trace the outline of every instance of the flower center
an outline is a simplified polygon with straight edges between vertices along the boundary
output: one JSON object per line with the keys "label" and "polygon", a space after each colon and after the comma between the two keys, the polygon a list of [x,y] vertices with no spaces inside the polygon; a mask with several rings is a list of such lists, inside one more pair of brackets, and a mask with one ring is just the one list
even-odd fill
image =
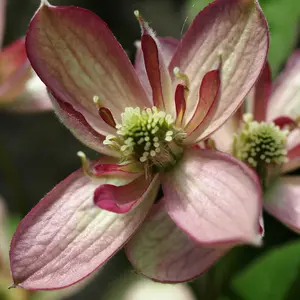
{"label": "flower center", "polygon": [[272,122],[269,123],[253,121],[253,118],[251,114],[246,114],[242,117],[245,123],[241,131],[234,136],[233,150],[233,154],[239,159],[246,162],[252,167],[258,169],[270,164],[275,165],[280,165],[287,161],[286,141],[288,133],[288,130],[282,130]]}
{"label": "flower center", "polygon": [[122,161],[138,161],[145,164],[145,168],[155,171],[165,170],[173,166],[183,154],[183,140],[186,136],[183,130],[175,126],[175,121],[171,115],[167,114],[163,111],[159,111],[156,107],[148,108],[144,109],[127,107],[121,115],[121,124],[116,124],[117,135],[108,135],[103,143],[109,146],[120,151],[122,157]]}

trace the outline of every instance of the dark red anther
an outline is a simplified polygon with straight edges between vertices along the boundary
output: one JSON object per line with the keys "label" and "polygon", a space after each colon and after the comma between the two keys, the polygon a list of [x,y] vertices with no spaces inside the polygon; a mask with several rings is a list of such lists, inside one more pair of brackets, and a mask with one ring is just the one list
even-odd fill
{"label": "dark red anther", "polygon": [[179,125],[181,124],[186,110],[186,108],[185,93],[186,89],[185,85],[181,84],[178,84],[176,88],[175,95],[176,116],[176,124]]}
{"label": "dark red anther", "polygon": [[99,113],[100,117],[104,120],[103,121],[109,125],[114,128],[116,127],[116,123],[112,114],[110,110],[106,107],[102,107],[100,108],[99,109]]}
{"label": "dark red anther", "polygon": [[287,116],[280,116],[273,120],[274,124],[280,127],[281,129],[285,127],[288,127],[292,129],[297,127],[297,125],[296,121],[291,118]]}

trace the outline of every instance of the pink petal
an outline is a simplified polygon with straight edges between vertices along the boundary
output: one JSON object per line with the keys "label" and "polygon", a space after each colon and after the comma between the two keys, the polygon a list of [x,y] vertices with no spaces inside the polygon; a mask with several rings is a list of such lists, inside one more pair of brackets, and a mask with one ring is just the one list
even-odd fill
{"label": "pink petal", "polygon": [[157,190],[153,189],[144,195],[144,200],[136,209],[129,213],[121,215],[102,210],[95,206],[93,202],[93,193],[100,183],[105,184],[123,185],[129,182],[124,178],[115,176],[109,179],[103,175],[103,179],[92,180],[80,170],[75,172],[59,184],[36,205],[20,223],[11,243],[10,257],[12,274],[15,284],[24,288],[36,290],[45,289],[56,289],[66,287],[73,284],[87,276],[103,264],[117,251],[122,247],[136,230],[145,217],[155,198]]}
{"label": "pink petal", "polygon": [[203,77],[202,82],[200,87],[198,104],[195,111],[193,116],[186,126],[185,130],[189,135],[185,141],[187,143],[193,143],[199,137],[209,124],[216,111],[220,96],[219,92],[220,90],[220,70],[214,70],[209,72]]}
{"label": "pink petal", "polygon": [[216,147],[216,149],[223,152],[232,153],[232,146],[234,134],[236,133],[238,129],[240,124],[240,121],[237,117],[235,113],[231,118],[226,121],[221,127],[210,136],[210,138],[212,138],[215,143]]}
{"label": "pink petal", "polygon": [[159,182],[157,175],[152,181],[146,180],[144,176],[142,176],[127,184],[122,186],[116,186],[109,184],[102,184],[95,190],[94,195],[94,201],[95,205],[102,209],[113,212],[121,214],[126,213],[133,209],[143,201],[145,194],[147,194],[150,189],[157,189]]}
{"label": "pink petal", "polygon": [[[137,41],[136,45],[137,49],[135,59],[134,66],[140,80],[144,88],[149,96],[149,98],[152,98],[152,92],[145,67],[144,60],[143,52],[141,48],[141,43]],[[168,66],[175,51],[179,43],[179,41],[173,38],[169,37],[157,37],[158,42],[159,40],[161,54],[163,57],[166,65]]]}
{"label": "pink petal", "polygon": [[169,65],[173,56],[175,53],[176,49],[178,46],[180,41],[174,38],[170,37],[158,37],[158,39],[160,47],[161,54],[163,55],[166,65]]}
{"label": "pink petal", "polygon": [[67,102],[62,101],[57,98],[56,99],[50,94],[49,94],[53,102],[54,108],[57,115],[67,128],[69,128],[76,138],[89,147],[100,153],[106,154],[106,155],[118,157],[118,153],[117,153],[110,148],[104,145],[103,142],[105,140],[105,136],[101,134],[92,128],[81,113],[75,110],[73,106]]}
{"label": "pink petal", "polygon": [[274,85],[268,107],[267,114],[267,119],[272,120],[279,116],[284,115],[288,116],[292,118],[297,118],[300,114],[300,109],[299,111],[300,103],[300,51],[296,50],[293,55],[289,58],[288,62],[284,70],[276,80]]}
{"label": "pink petal", "polygon": [[177,67],[190,78],[190,96],[187,102],[187,111],[189,116],[192,116],[197,105],[198,91],[199,85],[202,79],[207,72],[215,68],[216,63],[221,59],[222,63],[221,94],[220,102],[216,113],[209,126],[202,135],[202,138],[210,134],[223,124],[237,109],[256,81],[265,63],[269,43],[269,39],[267,23],[257,1],[253,0],[216,0],[198,14],[179,45],[169,67],[170,71]]}
{"label": "pink petal", "polygon": [[137,272],[156,281],[165,282],[182,282],[191,280],[205,272],[219,257],[225,254],[227,250],[221,248],[217,249],[202,247],[189,238],[185,233],[180,230],[170,218],[162,207],[158,208],[156,207],[151,215],[146,220],[137,232],[126,246],[126,251],[127,255]]}
{"label": "pink petal", "polygon": [[265,198],[264,204],[264,208],[271,214],[293,230],[300,233],[300,176],[283,176],[276,182],[270,188],[266,193]]}
{"label": "pink petal", "polygon": [[5,13],[6,15],[6,0],[0,0],[0,48],[1,50],[3,41],[5,25],[6,18]]}
{"label": "pink petal", "polygon": [[141,48],[142,48],[145,67],[152,92],[152,97],[154,106],[169,113],[175,117],[175,109],[172,91],[171,79],[163,55],[160,50],[159,42],[152,31],[139,15],[137,17],[140,23],[142,31],[141,44]]}
{"label": "pink petal", "polygon": [[24,41],[24,38],[21,38],[3,49],[0,53],[0,104],[7,104],[9,103],[22,93],[23,93],[25,89],[25,85],[27,81],[31,76],[31,70],[29,62],[27,59]]}
{"label": "pink petal", "polygon": [[118,280],[118,286],[112,285],[108,297],[105,297],[105,300],[114,300],[119,299],[117,295],[122,295],[121,300],[150,300],[154,299],[159,300],[196,300],[193,290],[189,285],[184,283],[178,284],[165,284],[152,281],[135,274],[132,272],[128,272],[122,276],[121,280]]}
{"label": "pink petal", "polygon": [[98,115],[98,107],[93,101],[93,96],[98,96],[102,105],[110,109],[115,117],[119,118],[125,107],[136,106],[144,107],[147,103],[147,98],[134,69],[124,51],[104,22],[95,14],[87,10],[76,7],[57,7],[48,5],[44,0],[41,6],[30,23],[26,44],[28,56],[34,69],[55,97],[71,104],[75,110],[81,113],[90,125],[101,132],[104,123]]}
{"label": "pink petal", "polygon": [[290,132],[287,139],[287,146],[286,146],[288,153],[287,152],[288,162],[283,165],[282,172],[289,172],[294,170],[300,167],[300,128],[296,128]]}
{"label": "pink petal", "polygon": [[14,99],[5,106],[5,109],[11,112],[18,113],[33,113],[37,112],[50,111],[54,109],[47,91],[46,87],[39,78],[32,70],[32,74],[30,78],[26,81],[25,86],[23,93]]}
{"label": "pink petal", "polygon": [[175,223],[193,239],[198,242],[210,246],[222,243],[250,243],[257,244],[261,241],[258,237],[258,225],[261,212],[261,188],[256,174],[244,164],[231,156],[217,151],[209,150],[190,149],[185,152],[184,156],[174,169],[169,172],[162,180],[162,184],[166,209]]}
{"label": "pink petal", "polygon": [[271,92],[271,83],[272,77],[270,67],[268,63],[269,62],[267,62],[258,79],[253,90],[253,115],[255,120],[259,122],[266,120],[267,108]]}

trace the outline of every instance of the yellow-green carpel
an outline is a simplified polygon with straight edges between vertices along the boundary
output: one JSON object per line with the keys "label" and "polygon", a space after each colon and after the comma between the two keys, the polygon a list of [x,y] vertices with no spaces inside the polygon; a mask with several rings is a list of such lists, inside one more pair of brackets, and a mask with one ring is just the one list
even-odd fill
{"label": "yellow-green carpel", "polygon": [[233,146],[233,154],[239,159],[245,162],[255,169],[260,169],[267,165],[280,165],[288,161],[287,160],[286,139],[287,141],[288,130],[282,130],[272,122],[261,122],[253,121],[253,118],[251,114],[246,114],[242,117],[245,122],[243,127],[239,133],[235,135]]}
{"label": "yellow-green carpel", "polygon": [[142,109],[129,107],[128,106],[121,115],[121,123],[116,125],[116,135],[108,135],[103,143],[121,152],[122,161],[136,161],[145,164],[145,168],[152,170],[164,170],[170,168],[181,156],[183,152],[183,140],[186,136],[185,132],[182,129],[175,126],[175,121],[172,116],[162,111],[160,111],[155,107]]}

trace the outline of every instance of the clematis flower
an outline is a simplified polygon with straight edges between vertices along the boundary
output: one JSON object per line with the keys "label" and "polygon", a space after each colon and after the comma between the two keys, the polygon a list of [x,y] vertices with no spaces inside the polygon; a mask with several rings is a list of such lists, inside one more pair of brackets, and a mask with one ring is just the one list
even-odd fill
{"label": "clematis flower", "polygon": [[245,114],[242,119],[239,113],[212,136],[218,149],[234,154],[238,158],[246,162],[257,171],[265,190],[264,203],[264,208],[271,214],[296,232],[300,232],[300,212],[299,208],[300,186],[300,177],[286,174],[300,167],[300,130],[299,126],[300,106],[300,53],[298,49],[290,58],[285,69],[272,86],[270,70],[267,63],[254,89],[252,90],[248,109],[252,114]]}
{"label": "clematis flower", "polygon": [[[57,115],[79,140],[103,155],[98,161],[89,162],[81,151],[83,167],[58,184],[21,222],[11,242],[10,259],[14,284],[29,289],[57,289],[76,283],[102,265],[125,244],[128,257],[137,271],[157,281],[168,282],[187,281],[201,274],[234,244],[248,243],[257,245],[261,243],[258,225],[261,208],[261,189],[254,171],[233,157],[220,152],[201,149],[196,145],[224,123],[239,106],[257,79],[264,65],[268,48],[268,30],[266,20],[256,0],[218,0],[200,12],[180,42],[170,62],[167,59],[167,44],[157,38],[138,12],[134,12],[142,29],[141,46],[143,59],[148,81],[134,69],[124,51],[104,22],[90,11],[75,7],[54,7],[44,0],[31,22],[26,40],[28,57],[34,69],[49,89]],[[160,185],[164,196],[154,205]]]}
{"label": "clematis flower", "polygon": [[47,94],[46,88],[32,69],[26,55],[25,44],[25,38],[20,38],[9,45],[2,48],[2,43],[4,34],[5,12],[6,0],[0,0],[0,108],[10,111],[22,113],[49,110],[53,109],[52,108],[51,102]]}

